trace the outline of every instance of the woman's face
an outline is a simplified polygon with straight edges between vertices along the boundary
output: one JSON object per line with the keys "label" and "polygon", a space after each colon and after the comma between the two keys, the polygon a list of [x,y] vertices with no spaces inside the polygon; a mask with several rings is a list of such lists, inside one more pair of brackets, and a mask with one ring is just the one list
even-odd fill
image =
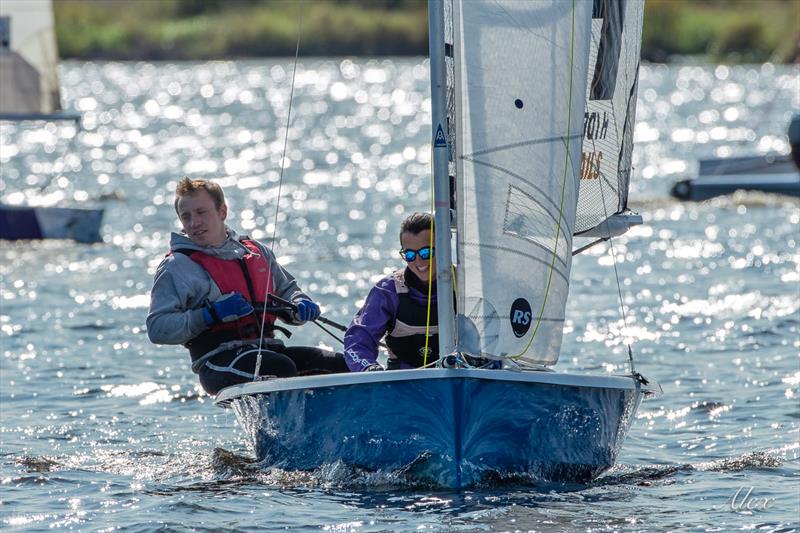
{"label": "woman's face", "polygon": [[[431,254],[430,260],[423,260],[417,252],[413,261],[407,263],[410,269],[422,282],[426,284],[436,278],[436,272],[435,255]],[[417,251],[423,248],[432,246],[432,239],[431,231],[426,229],[416,234],[408,232],[403,233],[400,239],[402,250],[412,250]]]}

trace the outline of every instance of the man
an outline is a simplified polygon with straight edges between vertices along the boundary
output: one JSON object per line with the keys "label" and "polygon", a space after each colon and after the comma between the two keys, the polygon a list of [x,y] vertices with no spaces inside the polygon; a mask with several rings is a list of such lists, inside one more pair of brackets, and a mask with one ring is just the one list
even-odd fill
{"label": "man", "polygon": [[408,265],[404,270],[397,271],[379,281],[371,290],[362,308],[358,311],[344,336],[345,360],[351,371],[363,371],[384,370],[377,362],[379,341],[384,337],[389,350],[388,369],[414,368],[433,363],[438,360],[438,320],[437,309],[436,268],[432,243],[433,217],[427,213],[414,213],[405,219],[401,225],[400,233],[401,255]]}
{"label": "man", "polygon": [[[291,377],[303,373],[348,371],[341,355],[310,347],[288,347],[273,335],[275,331],[287,331],[275,323],[277,317],[288,324],[299,325],[319,317],[321,309],[297,285],[294,278],[278,264],[272,251],[253,239],[238,235],[226,225],[227,207],[222,189],[218,184],[207,180],[183,178],[177,186],[174,205],[184,233],[172,233],[169,253],[158,267],[151,293],[150,309],[146,322],[150,342],[162,344],[182,344],[189,349],[193,371],[198,372],[202,388],[212,395],[226,386],[255,380],[255,376]],[[267,293],[292,302],[292,308],[269,312],[277,306],[268,300]],[[256,371],[256,364],[260,358],[260,368]]]}

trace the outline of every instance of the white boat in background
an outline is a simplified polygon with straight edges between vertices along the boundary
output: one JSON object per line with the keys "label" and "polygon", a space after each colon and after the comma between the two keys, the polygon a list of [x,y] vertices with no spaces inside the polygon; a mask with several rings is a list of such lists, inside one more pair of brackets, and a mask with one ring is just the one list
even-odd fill
{"label": "white boat in background", "polygon": [[800,197],[800,113],[795,113],[789,124],[788,137],[791,153],[786,155],[778,153],[772,153],[760,155],[700,160],[697,178],[681,180],[675,183],[671,190],[671,195],[681,200],[700,201],[721,195],[729,194],[739,190],[755,191]]}
{"label": "white boat in background", "polygon": [[[0,5],[0,121],[18,122],[25,121],[53,121],[68,120],[80,124],[80,114],[62,111],[57,67],[58,59],[51,0],[1,0]],[[0,239],[10,240],[27,239],[71,239],[81,242],[101,242],[100,230],[103,213],[103,208],[62,207],[13,205],[0,202]]]}
{"label": "white boat in background", "polygon": [[800,197],[800,171],[790,155],[774,154],[766,155],[700,160],[698,174],[696,178],[677,181],[670,192],[673,196],[682,200],[701,201],[717,196],[733,193],[738,190],[757,191]]}
{"label": "white boat in background", "polygon": [[57,70],[59,58],[56,41],[51,0],[1,0],[0,5],[0,120],[18,121],[23,120],[63,120],[80,121],[80,114],[62,111]]}
{"label": "white boat in background", "polygon": [[[270,379],[225,388],[216,396],[216,404],[234,409],[257,458],[266,466],[309,470],[338,462],[371,471],[398,473],[439,486],[461,488],[497,479],[588,481],[613,466],[641,400],[661,389],[636,372],[630,356],[630,372],[624,375],[588,375],[553,371],[560,354],[573,251],[573,234],[606,239],[641,220],[627,211],[627,202],[643,9],[642,3],[602,1],[432,0],[429,4],[430,64],[431,68],[439,335],[441,358],[436,368]],[[450,263],[456,263],[457,291],[441,290],[454,284]],[[480,358],[492,362],[477,368]]]}

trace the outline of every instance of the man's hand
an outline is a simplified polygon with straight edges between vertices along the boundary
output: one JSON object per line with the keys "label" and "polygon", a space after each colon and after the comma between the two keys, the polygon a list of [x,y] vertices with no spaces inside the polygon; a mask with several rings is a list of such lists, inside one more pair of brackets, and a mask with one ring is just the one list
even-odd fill
{"label": "man's hand", "polygon": [[378,371],[382,371],[385,369],[379,364],[372,364],[368,366],[367,366],[362,370],[363,372]]}
{"label": "man's hand", "polygon": [[244,298],[240,293],[233,292],[222,296],[216,301],[207,305],[203,310],[203,317],[207,326],[211,326],[218,323],[230,322],[251,314],[254,310],[253,306],[248,302]]}
{"label": "man's hand", "polygon": [[311,300],[305,299],[301,299],[295,303],[297,308],[295,314],[295,318],[302,322],[312,321],[318,319],[321,313],[319,306]]}

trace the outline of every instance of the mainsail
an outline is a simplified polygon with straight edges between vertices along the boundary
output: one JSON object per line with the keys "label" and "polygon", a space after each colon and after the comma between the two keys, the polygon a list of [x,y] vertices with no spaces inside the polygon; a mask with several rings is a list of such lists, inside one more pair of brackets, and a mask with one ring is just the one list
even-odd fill
{"label": "mainsail", "polygon": [[51,0],[1,0],[0,5],[0,114],[50,113],[61,110],[57,71],[58,57]]}
{"label": "mainsail", "polygon": [[592,16],[592,40],[589,67],[590,75],[586,90],[586,109],[583,121],[583,148],[581,158],[580,185],[575,234],[587,234],[609,218],[609,227],[600,227],[592,236],[607,236],[625,218],[616,216],[626,211],[631,167],[631,159],[643,14],[643,0],[594,0]]}
{"label": "mainsail", "polygon": [[591,0],[522,2],[514,0],[467,0],[453,2],[453,59],[455,75],[455,116],[448,126],[455,129],[456,151],[457,300],[456,341],[459,352],[495,358],[512,358],[534,364],[554,364],[559,356],[571,265],[572,237],[575,226],[592,22]]}

